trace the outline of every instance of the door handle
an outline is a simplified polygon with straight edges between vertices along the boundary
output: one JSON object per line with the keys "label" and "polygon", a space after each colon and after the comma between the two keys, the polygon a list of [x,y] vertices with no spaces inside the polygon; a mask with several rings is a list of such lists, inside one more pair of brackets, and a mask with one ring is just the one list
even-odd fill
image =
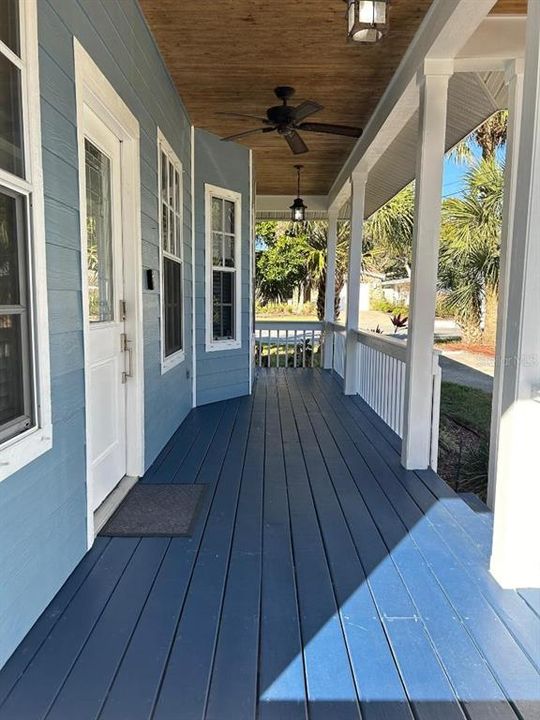
{"label": "door handle", "polygon": [[122,372],[122,383],[126,383],[128,377],[133,377],[133,350],[131,346],[131,341],[128,340],[126,334],[122,332],[121,337],[121,352],[127,353],[128,361],[128,368]]}

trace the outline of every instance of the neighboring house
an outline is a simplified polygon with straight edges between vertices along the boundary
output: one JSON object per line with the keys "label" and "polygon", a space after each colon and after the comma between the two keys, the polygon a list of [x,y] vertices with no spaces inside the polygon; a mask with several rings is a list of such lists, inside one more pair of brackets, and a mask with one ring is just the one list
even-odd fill
{"label": "neighboring house", "polygon": [[409,306],[410,286],[410,278],[396,278],[398,279],[385,280],[381,282],[381,291],[383,296],[387,301],[397,305]]}

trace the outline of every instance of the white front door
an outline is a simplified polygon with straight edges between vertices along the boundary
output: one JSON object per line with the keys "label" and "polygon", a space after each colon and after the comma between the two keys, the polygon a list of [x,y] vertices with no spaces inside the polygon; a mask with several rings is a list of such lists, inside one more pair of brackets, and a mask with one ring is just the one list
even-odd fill
{"label": "white front door", "polygon": [[96,509],[126,474],[126,374],[129,370],[129,355],[124,326],[125,312],[123,266],[121,141],[95,113],[85,106],[84,115],[84,186],[86,206],[86,246],[82,249],[86,256],[86,273],[87,333],[85,369],[87,380],[87,446],[89,477],[88,481],[92,510]]}

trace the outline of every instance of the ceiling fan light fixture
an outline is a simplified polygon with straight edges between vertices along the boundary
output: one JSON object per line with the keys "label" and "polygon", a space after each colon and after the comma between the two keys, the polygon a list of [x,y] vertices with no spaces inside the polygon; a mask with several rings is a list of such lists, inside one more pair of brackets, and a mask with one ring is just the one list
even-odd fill
{"label": "ceiling fan light fixture", "polygon": [[306,213],[307,207],[300,196],[300,177],[303,166],[301,165],[295,165],[297,172],[297,196],[290,207],[291,213],[291,220],[294,222],[304,222],[306,218]]}
{"label": "ceiling fan light fixture", "polygon": [[380,40],[388,30],[388,8],[389,0],[343,0],[348,4],[347,21],[348,36],[349,40],[362,44],[373,44]]}

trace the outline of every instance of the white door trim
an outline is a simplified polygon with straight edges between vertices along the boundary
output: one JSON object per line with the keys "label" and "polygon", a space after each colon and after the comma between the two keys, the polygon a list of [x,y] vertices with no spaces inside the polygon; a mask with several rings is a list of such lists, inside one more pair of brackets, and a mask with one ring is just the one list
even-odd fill
{"label": "white door trim", "polygon": [[[127,452],[127,476],[140,477],[144,471],[144,376],[143,353],[142,282],[142,254],[141,225],[139,123],[80,43],[74,37],[74,48],[79,159],[79,203],[81,220],[86,215],[84,151],[84,135],[83,110],[86,105],[117,135],[121,142],[122,178],[122,221],[124,244],[124,291],[127,310],[125,325],[126,333],[132,342],[133,354],[133,377],[127,381],[126,418]],[[95,538],[93,505],[89,480],[89,457],[88,446],[89,434],[87,430],[86,475],[87,499],[87,544],[90,548]],[[85,358],[88,345],[88,309],[85,300],[87,293],[86,259],[81,252],[81,267],[83,307],[83,341]],[[85,371],[85,401],[86,427],[89,428],[89,381]],[[80,220],[81,248],[86,245],[86,228]]]}

